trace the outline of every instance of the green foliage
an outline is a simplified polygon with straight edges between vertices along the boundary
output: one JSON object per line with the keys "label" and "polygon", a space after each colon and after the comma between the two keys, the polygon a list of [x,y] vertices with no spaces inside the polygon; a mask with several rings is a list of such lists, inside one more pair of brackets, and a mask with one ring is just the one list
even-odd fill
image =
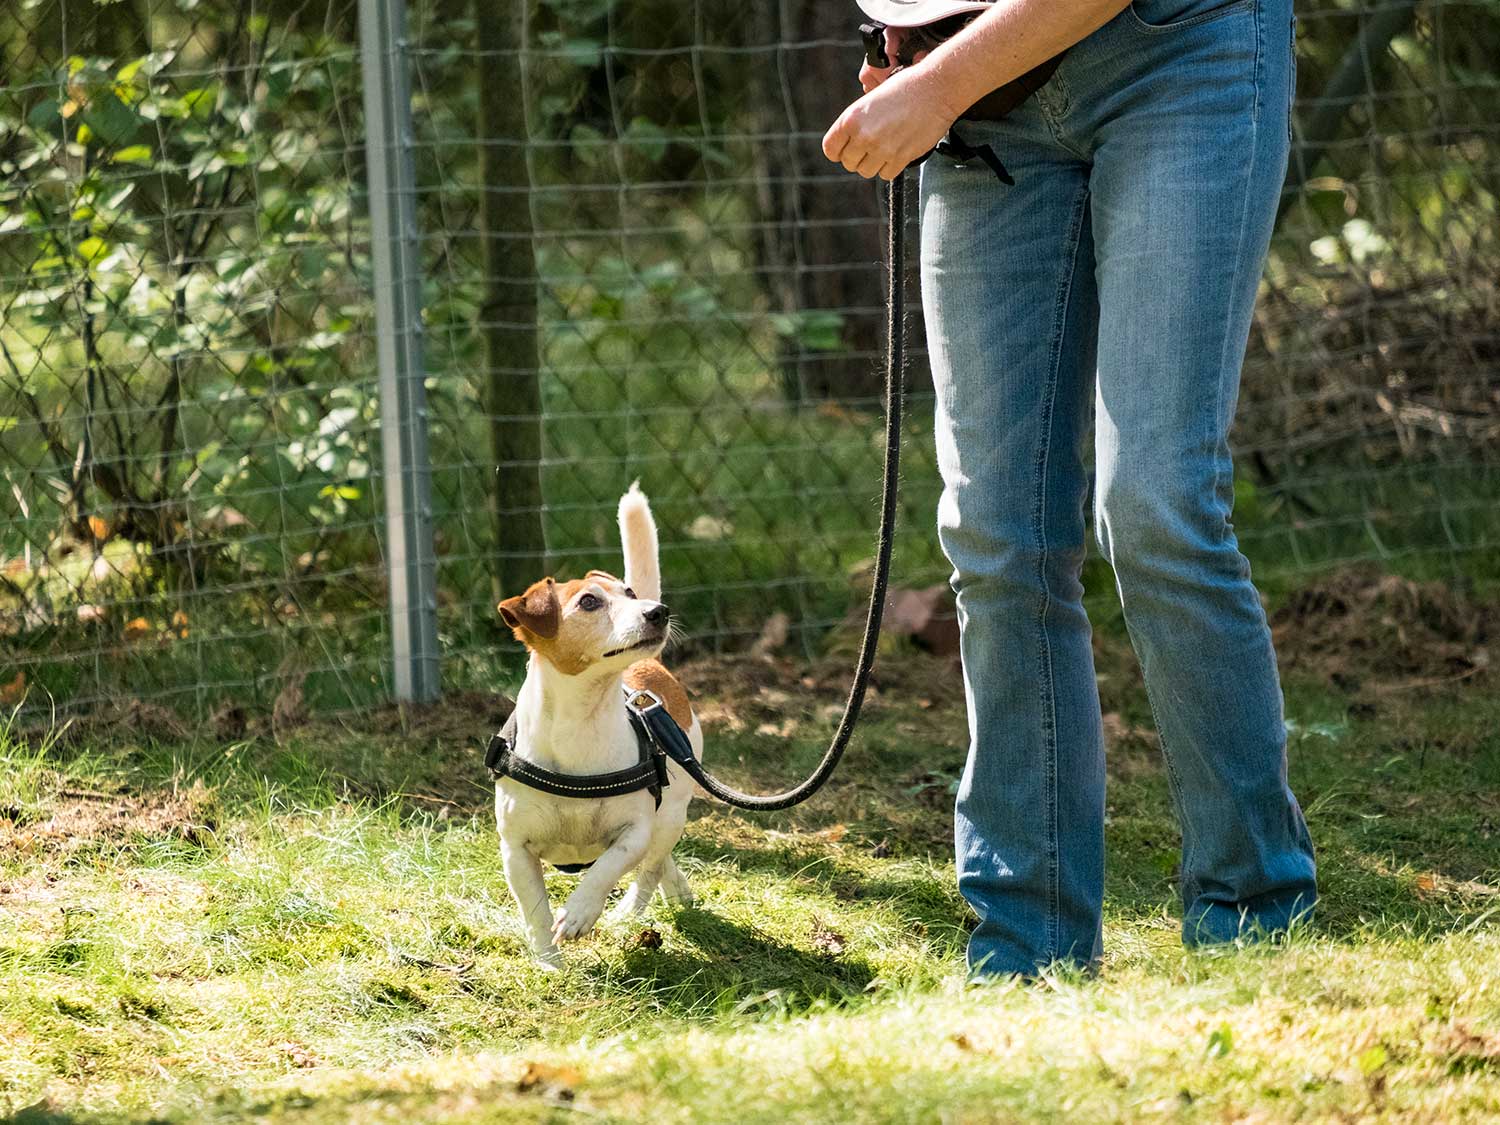
{"label": "green foliage", "polygon": [[[42,0],[0,10],[0,270],[8,283],[0,345],[0,556],[27,564],[0,584],[18,647],[75,658],[32,673],[37,699],[253,680],[262,703],[283,660],[316,663],[310,691],[329,702],[358,703],[380,695],[377,435],[358,55],[350,3],[212,0],[146,6]],[[868,375],[856,298],[801,299],[787,299],[796,192],[807,188],[796,155],[820,129],[782,103],[804,57],[797,29],[807,6],[686,5],[668,0],[539,0],[525,57],[482,60],[525,69],[527,164],[540,289],[546,531],[561,570],[613,556],[612,501],[637,476],[659,505],[674,603],[694,633],[715,643],[744,641],[778,608],[816,637],[859,596],[849,576],[868,555],[877,456],[868,402],[817,402],[799,366],[842,358]],[[1258,568],[1305,569],[1363,556],[1450,573],[1477,568],[1494,538],[1491,403],[1482,376],[1494,363],[1497,176],[1484,151],[1500,113],[1500,14],[1492,3],[1430,5],[1371,72],[1376,95],[1352,105],[1335,147],[1281,223],[1246,385],[1236,524]],[[500,543],[485,508],[493,478],[487,409],[514,373],[485,367],[486,289],[480,253],[475,10],[468,3],[410,0],[417,167],[443,637],[455,686],[477,686],[496,640],[487,578]],[[909,504],[897,578],[926,585],[947,573],[930,531],[937,476],[920,400],[903,476]],[[1343,57],[1362,10],[1341,0],[1299,5],[1302,94],[1308,105]],[[142,626],[175,642],[147,650],[130,639]],[[188,691],[200,710],[215,692]]]}

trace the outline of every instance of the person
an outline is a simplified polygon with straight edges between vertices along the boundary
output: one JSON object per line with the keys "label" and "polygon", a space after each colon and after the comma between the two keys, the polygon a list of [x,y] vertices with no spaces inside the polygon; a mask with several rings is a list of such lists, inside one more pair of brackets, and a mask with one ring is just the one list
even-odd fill
{"label": "person", "polygon": [[886,25],[886,52],[895,60],[912,28],[976,11],[973,21],[907,66],[861,69],[864,93],[837,118],[822,142],[827,158],[862,176],[891,179],[940,141],[969,105],[1062,52],[1046,85],[999,120],[963,120],[962,141],[994,149],[1015,182],[1007,186],[980,163],[933,155],[920,168],[921,285],[936,403],[940,543],[953,567],[971,742],[955,805],[958,887],[979,916],[967,950],[973,973],[1031,975],[1054,963],[1093,967],[1101,958],[1105,773],[1101,714],[1080,576],[1085,554],[1086,432],[1094,417],[1094,532],[1112,570],[1161,740],[1181,839],[1182,938],[1189,946],[1285,933],[1316,901],[1314,854],[1303,815],[1288,785],[1282,697],[1267,619],[1230,523],[1233,466],[1227,442],[1257,289],[1289,157],[1295,26],[1290,0],[858,0],[866,15]]}

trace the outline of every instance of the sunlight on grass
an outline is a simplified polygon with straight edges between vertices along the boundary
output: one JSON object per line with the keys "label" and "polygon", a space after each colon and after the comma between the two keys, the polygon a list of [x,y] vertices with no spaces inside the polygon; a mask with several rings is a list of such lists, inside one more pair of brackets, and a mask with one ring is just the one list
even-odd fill
{"label": "sunlight on grass", "polygon": [[[1104,693],[1127,729],[1111,751],[1107,960],[1098,978],[1058,977],[1038,986],[966,987],[960,967],[969,914],[952,886],[949,788],[962,759],[962,698],[940,693],[944,667],[906,659],[907,691],[879,692],[844,773],[810,808],[754,820],[704,804],[678,850],[701,907],[608,927],[570,950],[567,971],[550,977],[532,966],[498,868],[492,822],[466,750],[416,734],[315,731],[291,743],[137,745],[80,736],[31,743],[0,727],[0,1110],[30,1121],[204,1120],[363,1121],[376,1116],[450,1122],[541,1120],[573,1110],[621,1121],[1205,1120],[1371,1117],[1482,1121],[1500,1109],[1500,703],[1473,695],[1413,699],[1372,718],[1316,683],[1289,686],[1290,756],[1324,865],[1319,920],[1282,947],[1188,953],[1179,946],[1173,879],[1177,840],[1155,751],[1131,732],[1138,701],[1121,668]],[[807,719],[774,755],[763,738],[724,727],[712,736],[727,775],[767,785],[793,773],[826,733],[826,719]],[[437,794],[420,801],[371,786],[397,760],[405,790]],[[779,709],[801,715],[809,695]],[[552,875],[554,898],[572,882]]]}

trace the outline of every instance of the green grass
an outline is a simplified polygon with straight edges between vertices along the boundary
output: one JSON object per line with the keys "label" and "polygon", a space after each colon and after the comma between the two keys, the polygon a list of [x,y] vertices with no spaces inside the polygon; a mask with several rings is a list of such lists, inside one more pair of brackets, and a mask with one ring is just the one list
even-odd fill
{"label": "green grass", "polygon": [[[1094,980],[1063,975],[1036,986],[966,987],[961,956],[969,915],[952,884],[950,789],[964,745],[962,702],[947,664],[902,653],[886,659],[869,718],[833,787],[800,811],[751,819],[702,803],[678,851],[702,905],[602,931],[570,952],[567,972],[549,977],[531,965],[501,876],[475,750],[485,717],[451,712],[306,729],[285,742],[155,744],[70,730],[51,743],[8,734],[0,748],[0,1110],[20,1121],[527,1121],[585,1115],[616,1121],[1489,1120],[1500,1110],[1500,703],[1480,678],[1445,690],[1339,692],[1312,678],[1288,682],[1292,774],[1319,848],[1324,896],[1317,921],[1282,947],[1187,953],[1179,945],[1172,881],[1178,843],[1134,668],[1109,627],[1101,635],[1102,688],[1112,724],[1105,966]],[[710,756],[730,779],[766,787],[806,767],[827,735],[839,668],[690,665],[710,721]],[[554,898],[572,882],[552,875]]]}

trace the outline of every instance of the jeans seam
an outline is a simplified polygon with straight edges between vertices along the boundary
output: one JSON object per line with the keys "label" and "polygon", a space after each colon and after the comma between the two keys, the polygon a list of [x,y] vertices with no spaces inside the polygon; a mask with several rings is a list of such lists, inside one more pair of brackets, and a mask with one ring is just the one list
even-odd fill
{"label": "jeans seam", "polygon": [[[1263,81],[1264,31],[1262,6],[1257,2],[1253,8],[1256,50],[1252,78],[1253,97],[1251,117],[1250,158],[1242,188],[1243,195],[1231,278],[1238,278],[1243,270],[1247,227],[1252,195],[1251,188],[1258,162],[1257,147],[1259,138]],[[1230,421],[1224,418],[1226,391],[1230,363],[1229,348],[1233,334],[1230,330],[1230,322],[1235,314],[1233,301],[1227,304],[1217,380],[1214,419],[1214,494],[1216,498],[1224,495],[1224,464],[1228,459],[1219,457],[1218,448],[1220,440],[1226,440]],[[1230,522],[1226,517],[1217,528],[1220,544],[1226,543],[1231,535]]]}
{"label": "jeans seam", "polygon": [[1047,961],[1054,961],[1060,956],[1060,848],[1058,836],[1056,683],[1052,648],[1047,630],[1048,613],[1053,599],[1048,574],[1050,551],[1046,530],[1048,469],[1050,465],[1053,414],[1055,410],[1063,342],[1074,279],[1076,275],[1084,211],[1090,191],[1085,184],[1074,201],[1067,238],[1069,244],[1068,267],[1059,281],[1048,369],[1048,380],[1040,429],[1041,439],[1036,466],[1037,475],[1032,524],[1039,543],[1037,577],[1041,592],[1041,611],[1038,617],[1038,638],[1044,666],[1041,678],[1043,729],[1047,799],[1047,854],[1048,874]]}

